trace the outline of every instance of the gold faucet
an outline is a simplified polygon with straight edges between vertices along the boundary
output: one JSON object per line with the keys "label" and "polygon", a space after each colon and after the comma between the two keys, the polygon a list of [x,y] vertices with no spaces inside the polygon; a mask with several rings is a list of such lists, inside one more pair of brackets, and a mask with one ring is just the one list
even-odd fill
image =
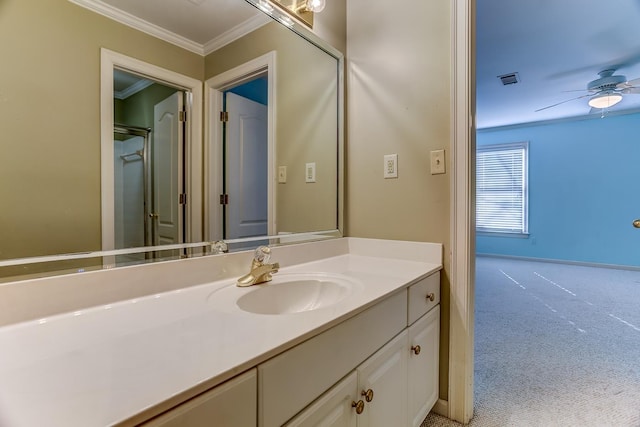
{"label": "gold faucet", "polygon": [[278,272],[279,267],[279,263],[267,264],[270,257],[271,251],[269,247],[265,246],[260,246],[255,251],[251,266],[251,271],[237,280],[237,286],[241,287],[245,287],[267,282],[272,280],[272,273]]}

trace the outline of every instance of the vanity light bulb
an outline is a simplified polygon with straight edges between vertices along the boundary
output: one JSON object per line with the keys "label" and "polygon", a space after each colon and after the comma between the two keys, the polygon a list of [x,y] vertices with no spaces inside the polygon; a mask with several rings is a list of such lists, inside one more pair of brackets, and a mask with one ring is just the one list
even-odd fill
{"label": "vanity light bulb", "polygon": [[325,0],[307,0],[307,4],[306,8],[307,10],[312,12],[317,13],[321,12],[325,7]]}

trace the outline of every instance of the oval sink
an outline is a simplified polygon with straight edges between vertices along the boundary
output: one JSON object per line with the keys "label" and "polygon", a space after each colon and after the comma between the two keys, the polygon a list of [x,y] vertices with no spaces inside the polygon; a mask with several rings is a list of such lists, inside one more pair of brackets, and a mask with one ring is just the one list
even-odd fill
{"label": "oval sink", "polygon": [[251,313],[269,315],[301,313],[325,308],[340,302],[352,294],[355,289],[360,288],[360,284],[346,277],[337,275],[320,273],[310,274],[284,274],[273,275],[273,280],[267,283],[245,288],[239,288],[234,285],[223,288],[209,296],[209,302],[226,311],[232,308],[231,303],[243,311]]}

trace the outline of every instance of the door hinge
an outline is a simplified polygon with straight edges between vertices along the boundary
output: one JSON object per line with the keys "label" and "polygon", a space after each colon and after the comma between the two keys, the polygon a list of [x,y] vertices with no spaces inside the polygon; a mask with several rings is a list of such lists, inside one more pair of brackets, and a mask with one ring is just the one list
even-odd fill
{"label": "door hinge", "polygon": [[220,121],[223,122],[228,122],[229,120],[229,116],[227,111],[221,111],[220,114]]}
{"label": "door hinge", "polygon": [[220,197],[220,204],[223,205],[227,205],[229,203],[229,199],[228,194],[221,194]]}
{"label": "door hinge", "polygon": [[182,122],[186,122],[187,120],[187,112],[185,111],[180,111],[179,114],[179,121]]}
{"label": "door hinge", "polygon": [[181,193],[179,196],[179,204],[184,205],[188,202],[187,201],[186,193]]}

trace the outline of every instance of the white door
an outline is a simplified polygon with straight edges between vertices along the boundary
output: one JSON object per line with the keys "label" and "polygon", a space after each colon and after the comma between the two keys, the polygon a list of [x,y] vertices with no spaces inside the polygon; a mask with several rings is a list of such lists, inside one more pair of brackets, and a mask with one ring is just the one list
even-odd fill
{"label": "white door", "polygon": [[[414,348],[410,353],[408,364],[408,405],[410,426],[419,427],[438,399],[439,369],[439,351],[440,309],[439,304],[409,328],[409,348]],[[420,349],[418,353],[415,349],[418,345]]]}
{"label": "white door", "polygon": [[180,196],[183,186],[183,126],[178,113],[183,110],[183,99],[182,92],[177,92],[154,106],[154,128],[152,148],[153,158],[153,219],[155,223],[154,232],[155,230],[154,244],[159,245],[178,243],[182,243],[183,217],[183,210],[180,201]]}
{"label": "white door", "polygon": [[226,93],[226,109],[228,113],[229,119],[226,125],[225,155],[225,192],[228,196],[228,202],[225,212],[225,238],[229,239],[258,236],[264,236],[268,234],[268,182],[267,178],[268,162],[267,121],[267,106],[261,104],[232,93]]}
{"label": "white door", "polygon": [[370,427],[377,426],[383,427],[407,425],[407,364],[408,354],[407,347],[408,341],[406,330],[395,338],[358,367],[358,371],[359,394],[372,390],[373,398],[370,402],[365,404],[365,409],[358,417],[358,426],[366,426]]}

